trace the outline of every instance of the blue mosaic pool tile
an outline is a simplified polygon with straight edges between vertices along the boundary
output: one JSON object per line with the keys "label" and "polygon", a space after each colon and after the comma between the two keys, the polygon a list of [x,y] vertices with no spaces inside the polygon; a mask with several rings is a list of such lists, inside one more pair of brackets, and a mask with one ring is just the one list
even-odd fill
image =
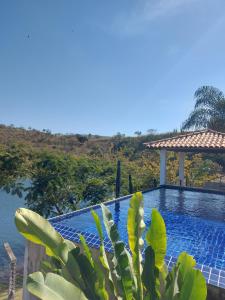
{"label": "blue mosaic pool tile", "polygon": [[[155,207],[160,211],[166,223],[168,242],[166,262],[170,270],[174,264],[179,254],[183,251],[190,253],[194,257],[197,262],[196,268],[202,271],[208,283],[225,288],[225,211],[220,208],[225,206],[225,196],[204,193],[204,195],[200,193],[188,192],[181,193],[175,190],[168,191],[161,189],[150,193],[145,194],[145,213],[144,217],[147,228],[151,222],[150,217],[152,208]],[[94,248],[99,248],[100,244],[90,211],[90,207],[85,209],[54,218],[50,220],[54,227],[66,238],[79,244],[79,234],[83,234],[87,241],[88,245]],[[121,239],[127,242],[126,220],[129,203],[129,195],[120,199],[109,202],[107,204],[112,212],[114,220],[118,227]],[[111,252],[112,248],[110,241],[105,237],[104,242],[106,251]],[[101,220],[101,211],[98,205],[91,208],[96,210]],[[121,202],[120,209],[117,211],[114,204],[119,201]],[[82,232],[85,224],[86,232]]]}
{"label": "blue mosaic pool tile", "polygon": [[[100,245],[100,241],[98,236],[92,233],[84,232],[70,228],[71,227],[64,226],[60,224],[54,223],[56,224],[53,224],[55,228],[63,237],[77,243],[81,242],[79,237],[81,233],[85,238],[88,245],[93,248],[99,249]],[[208,284],[211,284],[218,287],[225,288],[225,273],[224,271],[209,267],[205,265],[197,264],[196,265],[196,269],[199,269],[202,273],[206,279]],[[165,261],[169,270],[173,269],[172,268],[175,264],[178,258],[170,256],[166,256]],[[105,249],[108,252],[112,252],[112,246],[109,239],[105,237],[104,241]]]}

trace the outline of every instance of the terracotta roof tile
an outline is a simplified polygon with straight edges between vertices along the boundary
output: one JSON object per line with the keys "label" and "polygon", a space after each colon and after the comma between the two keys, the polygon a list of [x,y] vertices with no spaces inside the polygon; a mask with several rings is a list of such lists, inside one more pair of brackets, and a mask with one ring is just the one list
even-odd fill
{"label": "terracotta roof tile", "polygon": [[204,130],[200,131],[188,132],[187,133],[179,135],[175,137],[160,140],[147,143],[144,144],[151,149],[164,149],[178,151],[186,150],[187,151],[209,151],[211,150],[215,152],[225,152],[225,133],[218,132],[211,130]]}

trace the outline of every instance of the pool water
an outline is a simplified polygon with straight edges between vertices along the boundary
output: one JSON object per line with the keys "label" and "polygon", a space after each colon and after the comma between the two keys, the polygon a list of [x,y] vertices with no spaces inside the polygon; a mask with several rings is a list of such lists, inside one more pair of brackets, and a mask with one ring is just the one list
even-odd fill
{"label": "pool water", "polygon": [[[144,193],[144,208],[145,212],[144,217],[147,229],[151,221],[151,214],[152,208],[157,208],[160,212],[165,220],[167,231],[167,255],[177,257],[181,251],[185,251],[194,256],[198,264],[202,264],[225,271],[225,195],[210,193],[182,190],[161,188],[148,192]],[[97,233],[90,210],[80,211],[51,220],[54,226],[64,237],[77,242],[79,239],[78,233],[84,234],[87,239],[90,246],[99,247],[99,241],[96,237]],[[128,207],[129,207],[129,198],[119,201],[119,208],[116,209],[115,203],[107,204],[112,213],[114,220],[117,224],[121,238],[127,242],[127,232],[126,228]],[[102,220],[101,208],[94,208]],[[106,249],[110,250],[110,244],[106,237]]]}

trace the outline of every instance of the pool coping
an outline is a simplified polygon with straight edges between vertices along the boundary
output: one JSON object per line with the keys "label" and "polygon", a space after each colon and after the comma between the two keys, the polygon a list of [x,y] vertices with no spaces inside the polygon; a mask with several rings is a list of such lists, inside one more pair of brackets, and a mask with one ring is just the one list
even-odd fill
{"label": "pool coping", "polygon": [[[100,204],[96,204],[91,206],[90,206],[74,211],[61,215],[53,217],[48,219],[51,223],[54,223],[59,220],[63,220],[69,218],[73,216],[79,215],[83,213],[88,211],[95,210],[101,207],[101,205]],[[109,205],[115,203],[120,202],[124,200],[129,199],[134,194],[129,194],[118,198],[116,198],[102,202],[105,205]],[[142,191],[143,194],[151,191],[160,189],[163,187],[161,186],[157,186],[157,187],[146,189]]]}
{"label": "pool coping", "polygon": [[[206,279],[207,283],[220,288],[225,289],[225,270],[215,268],[205,265],[196,263],[196,269],[200,270]],[[96,243],[94,246],[92,241],[94,239],[96,239],[97,235],[87,233],[88,236],[85,236],[85,233],[80,231],[64,225],[60,225],[65,232],[64,237],[76,243],[79,243],[79,235],[84,234],[85,237],[89,246],[96,249],[99,249],[99,247]],[[225,195],[225,192],[218,191],[199,188],[187,187],[172,185],[161,185],[156,187],[144,190],[142,193],[145,193],[163,188],[178,190],[194,191],[195,192],[210,193],[214,194]],[[53,226],[58,222],[86,212],[100,208],[100,203],[95,205],[86,207],[79,210],[67,213],[63,215],[50,218],[49,220]],[[114,203],[117,203],[130,198],[134,194],[130,194],[121,197],[103,202],[107,206]],[[165,261],[169,270],[173,267],[177,260],[177,258],[172,256],[166,256]],[[66,233],[67,231],[72,232],[74,235],[78,235],[73,239],[69,238]],[[63,237],[63,233],[55,226]],[[108,247],[108,252],[111,252],[109,248]],[[87,238],[91,237],[90,241]]]}
{"label": "pool coping", "polygon": [[212,189],[209,189],[197,187],[193,187],[183,186],[175,185],[163,184],[165,185],[160,185],[161,188],[171,189],[180,190],[197,192],[213,194],[221,195],[225,195],[225,191],[221,191],[214,189],[216,190]]}

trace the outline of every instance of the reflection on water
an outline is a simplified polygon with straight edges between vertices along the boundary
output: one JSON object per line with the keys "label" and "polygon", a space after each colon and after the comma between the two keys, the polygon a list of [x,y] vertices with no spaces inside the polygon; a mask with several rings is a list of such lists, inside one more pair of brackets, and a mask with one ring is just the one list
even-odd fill
{"label": "reflection on water", "polygon": [[166,201],[165,197],[166,191],[165,189],[160,189],[159,192],[159,210],[165,210],[166,208]]}
{"label": "reflection on water", "polygon": [[[207,219],[219,221],[225,221],[225,195],[221,195],[212,193],[205,193],[188,191],[170,190],[164,190],[165,194],[160,198],[160,206],[162,201],[164,207],[165,208],[161,210],[167,210],[192,216],[200,217],[204,219]],[[159,192],[163,194],[163,190]]]}
{"label": "reflection on water", "polygon": [[120,202],[116,202],[115,205],[115,209],[114,220],[115,224],[119,225],[118,224],[120,219]]}

